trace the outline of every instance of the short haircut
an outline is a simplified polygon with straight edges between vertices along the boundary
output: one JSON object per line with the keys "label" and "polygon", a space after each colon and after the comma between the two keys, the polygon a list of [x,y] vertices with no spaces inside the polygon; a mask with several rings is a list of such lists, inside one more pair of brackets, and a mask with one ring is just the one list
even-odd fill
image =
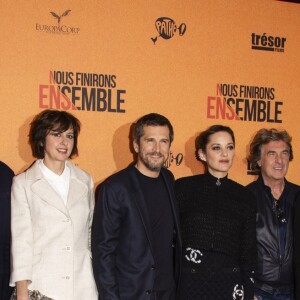
{"label": "short haircut", "polygon": [[196,139],[195,143],[196,151],[196,157],[199,161],[198,151],[201,149],[205,154],[206,152],[206,147],[209,142],[210,136],[218,132],[226,132],[230,135],[232,139],[234,144],[235,144],[235,139],[234,134],[231,128],[226,126],[220,125],[212,125],[207,129],[199,134]]}
{"label": "short haircut", "polygon": [[162,115],[155,113],[151,113],[146,115],[145,115],[138,120],[135,125],[133,131],[133,139],[138,145],[140,141],[140,139],[144,133],[144,126],[167,126],[169,130],[169,134],[170,144],[171,144],[174,138],[174,133],[173,128],[170,122],[167,118]]}
{"label": "short haircut", "polygon": [[283,141],[288,145],[289,149],[289,161],[292,161],[293,157],[293,152],[291,143],[292,139],[291,137],[286,130],[278,130],[274,128],[268,129],[263,128],[258,131],[254,137],[250,145],[250,152],[248,158],[249,163],[250,161],[250,166],[252,170],[259,170],[260,168],[257,163],[261,158],[261,151],[262,145],[268,144],[269,143],[273,141]]}
{"label": "short haircut", "polygon": [[33,156],[40,159],[44,158],[45,154],[45,149],[44,149],[46,137],[52,129],[60,133],[64,132],[70,128],[74,131],[74,145],[70,157],[71,158],[74,156],[78,155],[77,141],[80,130],[81,125],[79,120],[71,114],[65,111],[52,110],[48,109],[50,110],[45,110],[35,116],[33,120],[30,125],[29,140],[31,147]]}

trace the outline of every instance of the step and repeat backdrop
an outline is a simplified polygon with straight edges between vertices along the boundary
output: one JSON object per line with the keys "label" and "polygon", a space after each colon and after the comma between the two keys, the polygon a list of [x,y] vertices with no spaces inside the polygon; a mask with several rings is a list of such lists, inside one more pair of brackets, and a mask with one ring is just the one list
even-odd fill
{"label": "step and repeat backdrop", "polygon": [[203,167],[196,159],[194,153],[195,138],[199,132],[214,124],[222,124],[232,127],[236,136],[236,158],[230,173],[231,178],[245,185],[255,179],[246,161],[250,140],[259,128],[284,128],[292,135],[295,159],[291,162],[287,179],[299,184],[300,146],[299,120],[300,116],[300,58],[300,8],[299,4],[273,0],[187,1],[172,0],[132,1],[101,0],[71,1],[0,1],[1,28],[0,85],[1,116],[0,121],[1,138],[0,159],[11,167],[16,174],[26,169],[34,161],[28,141],[29,124],[35,115],[45,109],[56,109],[70,111],[82,122],[82,130],[79,137],[79,156],[72,161],[92,174],[96,185],[113,173],[127,166],[133,159],[130,143],[130,127],[140,116],[152,112],[163,114],[170,119],[175,131],[175,138],[166,167],[172,171],[176,178],[204,172]]}

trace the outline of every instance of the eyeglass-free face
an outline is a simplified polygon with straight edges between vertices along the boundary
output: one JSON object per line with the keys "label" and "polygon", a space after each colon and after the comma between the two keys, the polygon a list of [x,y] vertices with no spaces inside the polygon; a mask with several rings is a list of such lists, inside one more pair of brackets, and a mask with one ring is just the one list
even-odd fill
{"label": "eyeglass-free face", "polygon": [[199,148],[199,156],[201,160],[206,161],[209,173],[218,178],[221,178],[226,176],[233,163],[235,152],[235,145],[230,134],[224,131],[220,131],[210,135],[208,144],[206,146],[205,153]]}
{"label": "eyeglass-free face", "polygon": [[283,180],[288,170],[290,154],[289,146],[283,141],[272,141],[268,143],[261,146],[261,159],[257,162],[261,168],[261,172],[263,176],[265,183],[269,181],[279,180]]}

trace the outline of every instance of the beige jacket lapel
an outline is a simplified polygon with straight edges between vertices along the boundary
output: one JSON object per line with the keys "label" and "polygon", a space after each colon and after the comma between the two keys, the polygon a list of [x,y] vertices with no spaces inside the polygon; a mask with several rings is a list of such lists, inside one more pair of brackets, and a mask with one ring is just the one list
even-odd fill
{"label": "beige jacket lapel", "polygon": [[38,165],[40,161],[41,160],[37,160],[33,165],[32,168],[28,169],[26,172],[26,180],[32,181],[31,188],[32,192],[41,200],[46,202],[50,205],[54,207],[58,210],[64,214],[69,217],[69,214],[63,202],[63,201],[59,195],[51,186],[44,177]]}
{"label": "beige jacket lapel", "polygon": [[67,163],[68,167],[69,165],[70,171],[70,180],[68,198],[67,204],[67,208],[68,210],[72,209],[72,206],[76,204],[77,200],[87,197],[88,189],[88,180],[89,180],[88,176],[81,171],[81,172],[72,164],[68,162]]}

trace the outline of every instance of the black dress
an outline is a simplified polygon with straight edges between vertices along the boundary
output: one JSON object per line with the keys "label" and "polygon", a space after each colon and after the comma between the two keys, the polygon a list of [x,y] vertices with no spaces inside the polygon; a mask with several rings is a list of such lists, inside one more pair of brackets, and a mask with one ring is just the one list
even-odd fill
{"label": "black dress", "polygon": [[185,300],[210,299],[214,300],[221,299],[247,300],[253,298],[253,282],[251,277],[255,267],[257,258],[256,243],[256,203],[251,192],[241,185],[227,178],[218,179],[209,174],[205,174],[178,179],[176,183],[176,193],[179,207],[183,246],[182,271],[179,289],[179,299]]}

